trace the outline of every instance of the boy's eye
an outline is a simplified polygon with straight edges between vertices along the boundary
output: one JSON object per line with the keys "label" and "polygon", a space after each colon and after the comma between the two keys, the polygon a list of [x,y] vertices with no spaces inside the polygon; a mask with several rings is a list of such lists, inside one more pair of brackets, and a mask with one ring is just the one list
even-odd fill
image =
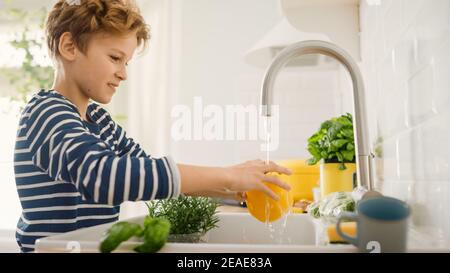
{"label": "boy's eye", "polygon": [[111,59],[115,61],[119,61],[121,59],[118,57],[114,56],[110,56]]}

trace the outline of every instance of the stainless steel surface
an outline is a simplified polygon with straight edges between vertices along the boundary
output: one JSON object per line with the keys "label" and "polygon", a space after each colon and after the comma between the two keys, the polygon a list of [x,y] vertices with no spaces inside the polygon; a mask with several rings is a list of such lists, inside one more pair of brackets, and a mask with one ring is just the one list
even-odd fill
{"label": "stainless steel surface", "polygon": [[265,116],[271,116],[271,106],[273,102],[273,88],[276,77],[281,69],[292,59],[307,54],[323,54],[339,61],[348,71],[351,77],[353,88],[353,103],[354,111],[353,118],[354,122],[355,146],[356,161],[357,165],[358,185],[371,190],[373,186],[372,163],[373,156],[370,151],[365,103],[365,91],[361,73],[357,65],[348,53],[332,43],[321,41],[303,41],[288,46],[277,55],[269,66],[264,76],[261,94],[261,114]]}

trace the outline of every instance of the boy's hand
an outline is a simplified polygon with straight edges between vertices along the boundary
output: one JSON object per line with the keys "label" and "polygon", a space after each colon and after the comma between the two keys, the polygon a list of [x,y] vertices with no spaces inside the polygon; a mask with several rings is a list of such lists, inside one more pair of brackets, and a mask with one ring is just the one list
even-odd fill
{"label": "boy's hand", "polygon": [[293,173],[288,169],[278,165],[271,161],[267,164],[261,160],[252,160],[244,163],[226,168],[228,175],[228,185],[225,190],[232,191],[235,195],[240,194],[242,198],[246,198],[242,193],[251,190],[259,190],[275,200],[279,200],[279,197],[266,185],[263,182],[271,183],[287,190],[291,190],[289,184],[280,180],[277,176],[267,175],[267,173],[272,172],[282,173],[283,174],[290,175]]}

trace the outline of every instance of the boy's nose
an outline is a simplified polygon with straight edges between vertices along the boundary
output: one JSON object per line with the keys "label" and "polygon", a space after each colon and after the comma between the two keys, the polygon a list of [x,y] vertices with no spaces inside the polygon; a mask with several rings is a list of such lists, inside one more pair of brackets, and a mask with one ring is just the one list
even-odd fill
{"label": "boy's nose", "polygon": [[127,73],[125,69],[121,71],[115,73],[115,76],[119,78],[121,81],[125,81],[127,78]]}

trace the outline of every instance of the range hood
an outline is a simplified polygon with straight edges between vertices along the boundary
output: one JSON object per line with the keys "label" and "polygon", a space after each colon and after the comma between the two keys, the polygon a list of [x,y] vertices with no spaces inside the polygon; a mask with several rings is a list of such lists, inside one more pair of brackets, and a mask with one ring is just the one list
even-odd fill
{"label": "range hood", "polygon": [[[298,30],[291,25],[286,18],[284,18],[278,23],[260,40],[245,54],[244,59],[246,63],[257,66],[257,67],[266,68],[277,54],[280,51],[290,44],[306,40],[312,40],[331,41],[325,34],[319,33],[309,33]],[[308,55],[293,60],[286,65],[289,66],[296,66],[305,67],[316,66],[326,64],[332,64],[335,62],[324,55],[316,54]]]}

